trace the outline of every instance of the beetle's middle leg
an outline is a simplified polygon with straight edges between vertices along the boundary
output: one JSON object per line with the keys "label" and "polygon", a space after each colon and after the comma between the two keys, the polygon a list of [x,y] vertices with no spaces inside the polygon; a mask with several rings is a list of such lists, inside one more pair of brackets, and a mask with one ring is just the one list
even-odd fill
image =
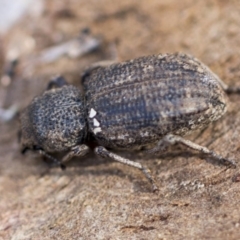
{"label": "beetle's middle leg", "polygon": [[82,144],[80,145],[79,145],[72,147],[70,151],[64,156],[61,162],[64,163],[68,162],[70,160],[74,157],[81,157],[85,155],[89,152],[89,147],[86,145]]}
{"label": "beetle's middle leg", "polygon": [[210,156],[226,165],[230,165],[234,167],[236,167],[236,165],[235,161],[231,160],[232,159],[225,158],[220,155],[219,155],[205,147],[192,142],[193,141],[187,140],[179,136],[171,134],[169,134],[164,137],[164,138],[160,140],[156,146],[156,147],[153,148],[147,151],[150,153],[154,153],[163,152],[168,146],[173,145],[179,143],[184,145],[192,149]]}
{"label": "beetle's middle leg", "polygon": [[129,160],[130,159],[124,158],[116,154],[109,151],[105,148],[101,146],[95,148],[95,153],[99,156],[100,156],[104,158],[109,158],[113,160],[117,161],[130,166],[137,168],[143,172],[143,173],[150,182],[152,185],[153,190],[154,192],[158,190],[158,188],[155,182],[155,181],[151,175],[151,173],[149,169],[141,164],[137,162]]}

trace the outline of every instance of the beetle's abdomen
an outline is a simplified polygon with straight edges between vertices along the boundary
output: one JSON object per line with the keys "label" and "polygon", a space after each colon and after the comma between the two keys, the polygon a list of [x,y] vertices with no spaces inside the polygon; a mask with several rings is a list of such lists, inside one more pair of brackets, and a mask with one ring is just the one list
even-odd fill
{"label": "beetle's abdomen", "polygon": [[97,69],[90,78],[86,79],[84,83],[86,94],[87,104],[89,115],[88,121],[90,130],[102,144],[111,147],[135,147],[156,141],[156,140],[169,133],[173,133],[183,135],[191,131],[205,126],[221,117],[226,112],[226,96],[218,81],[212,73],[202,64],[196,60],[186,55],[178,54],[144,57],[128,62],[119,64],[115,64],[109,67]]}

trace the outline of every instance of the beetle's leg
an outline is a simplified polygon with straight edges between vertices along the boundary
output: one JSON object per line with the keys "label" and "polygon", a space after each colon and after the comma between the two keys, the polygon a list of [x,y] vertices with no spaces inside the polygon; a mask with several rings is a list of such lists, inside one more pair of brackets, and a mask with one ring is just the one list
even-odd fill
{"label": "beetle's leg", "polygon": [[46,90],[48,90],[56,88],[60,88],[64,86],[64,85],[68,85],[67,81],[62,76],[58,76],[56,77],[55,77],[49,81],[48,85]]}
{"label": "beetle's leg", "polygon": [[192,149],[208,155],[221,162],[225,164],[226,165],[231,165],[234,167],[236,167],[236,162],[227,158],[222,157],[222,156],[217,154],[213,151],[212,151],[207,148],[192,142],[181,137],[176,135],[168,134],[163,139],[158,142],[157,146],[152,149],[148,150],[148,152],[153,153],[161,152],[166,149],[166,146],[171,145],[173,145],[179,143],[184,145]]}
{"label": "beetle's leg", "polygon": [[40,155],[44,156],[49,159],[54,163],[58,165],[63,171],[64,169],[65,171],[66,167],[63,163],[62,165],[62,162],[48,154],[43,150],[41,149],[39,150],[37,150]]}
{"label": "beetle's leg", "polygon": [[237,87],[233,87],[227,86],[227,88],[225,90],[226,93],[229,94],[235,94],[233,93],[237,94],[240,94],[240,87],[235,86]]}
{"label": "beetle's leg", "polygon": [[89,147],[83,144],[81,145],[79,145],[72,147],[70,151],[63,157],[62,162],[63,163],[64,163],[68,162],[71,158],[76,157],[80,157],[86,155],[89,151]]}
{"label": "beetle's leg", "polygon": [[60,161],[57,159],[48,154],[43,150],[41,149],[37,150],[39,153],[40,154],[51,160],[51,161],[55,163],[59,166],[64,170],[67,167],[62,163],[64,163],[68,162],[71,158],[75,157],[79,157],[83,156],[89,152],[89,150],[88,146],[84,145],[79,145],[72,147],[70,151],[63,157],[62,161]]}
{"label": "beetle's leg", "polygon": [[141,164],[122,157],[116,154],[109,151],[105,148],[101,146],[95,148],[95,153],[100,156],[104,158],[109,158],[113,160],[117,161],[130,166],[137,168],[143,172],[143,173],[150,182],[152,184],[153,190],[153,191],[157,191],[158,189],[152,176],[151,175],[150,170],[146,167],[145,167]]}

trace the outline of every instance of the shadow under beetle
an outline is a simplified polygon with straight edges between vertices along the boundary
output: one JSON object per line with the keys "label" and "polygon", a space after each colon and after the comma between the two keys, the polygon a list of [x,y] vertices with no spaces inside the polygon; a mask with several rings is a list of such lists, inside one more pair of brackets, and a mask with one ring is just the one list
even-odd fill
{"label": "shadow under beetle", "polygon": [[[69,84],[61,77],[52,80],[47,89],[42,95],[35,97],[28,107],[21,114],[21,139],[22,153],[29,149],[48,157],[64,168],[64,163],[75,156],[83,156],[90,150],[86,143],[90,135],[99,144],[94,150],[96,154],[102,157],[106,157],[139,169],[143,172],[152,185],[154,191],[158,189],[147,167],[137,162],[121,157],[108,149],[115,149],[136,150],[145,147],[150,148],[149,153],[158,153],[166,150],[169,145],[179,143],[212,157],[226,164],[236,166],[234,161],[223,157],[205,147],[196,144],[181,137],[195,130],[201,129],[220,118],[226,112],[227,106],[226,92],[234,92],[234,90],[227,87],[210,69],[195,58],[185,54],[177,53],[175,54],[165,54],[143,57],[121,63],[117,63],[107,66],[96,65],[85,72],[82,79],[84,90],[84,94],[77,88]],[[48,153],[69,151],[60,162]]]}

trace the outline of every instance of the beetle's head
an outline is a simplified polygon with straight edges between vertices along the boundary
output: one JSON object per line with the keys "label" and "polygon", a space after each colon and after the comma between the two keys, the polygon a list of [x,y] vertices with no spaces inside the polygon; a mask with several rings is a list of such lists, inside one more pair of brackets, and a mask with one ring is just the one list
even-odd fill
{"label": "beetle's head", "polygon": [[54,88],[46,91],[41,95],[33,99],[29,106],[23,110],[20,117],[21,125],[21,134],[20,139],[23,152],[28,149],[34,150],[38,149],[42,149],[47,152],[56,152],[65,151],[76,145],[83,143],[87,134],[85,112],[85,108],[83,98],[79,89],[71,85],[66,85],[60,88]]}

